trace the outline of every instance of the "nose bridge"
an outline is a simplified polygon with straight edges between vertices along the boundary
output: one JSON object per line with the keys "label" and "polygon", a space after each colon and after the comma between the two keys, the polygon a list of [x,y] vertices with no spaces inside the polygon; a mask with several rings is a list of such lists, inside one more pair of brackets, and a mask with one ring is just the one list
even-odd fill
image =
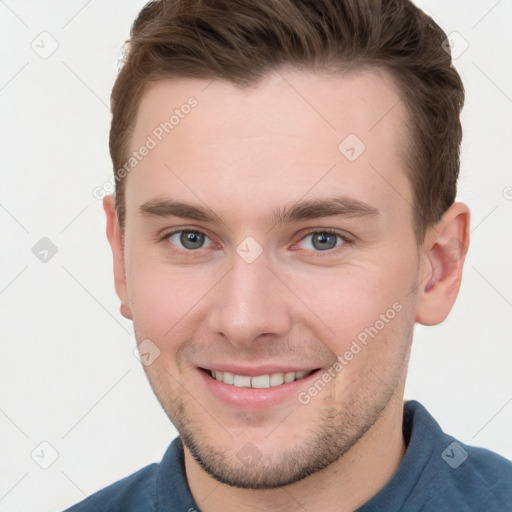
{"label": "nose bridge", "polygon": [[249,263],[235,253],[231,270],[222,281],[217,294],[210,321],[210,328],[217,334],[223,334],[233,345],[246,345],[252,343],[260,334],[272,334],[282,336],[290,329],[291,323],[286,303],[286,298],[276,287],[275,277],[267,266],[266,260],[262,257]]}

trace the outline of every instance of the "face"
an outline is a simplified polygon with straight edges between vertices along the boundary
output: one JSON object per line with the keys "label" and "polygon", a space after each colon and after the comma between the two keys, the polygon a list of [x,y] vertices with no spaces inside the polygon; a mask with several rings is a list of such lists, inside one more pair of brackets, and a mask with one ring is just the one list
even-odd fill
{"label": "face", "polygon": [[[212,476],[228,485],[250,488],[271,488],[296,482],[338,460],[383,416],[393,402],[400,403],[416,310],[421,263],[412,222],[412,192],[405,165],[406,116],[393,81],[384,72],[368,71],[336,76],[287,71],[274,74],[257,87],[243,90],[223,81],[163,80],[147,90],[140,105],[129,153],[145,145],[152,146],[126,178],[125,281],[117,289],[134,323],[137,339],[147,350],[145,369],[154,392],[194,458]],[[177,108],[176,118],[167,133],[161,128]]]}

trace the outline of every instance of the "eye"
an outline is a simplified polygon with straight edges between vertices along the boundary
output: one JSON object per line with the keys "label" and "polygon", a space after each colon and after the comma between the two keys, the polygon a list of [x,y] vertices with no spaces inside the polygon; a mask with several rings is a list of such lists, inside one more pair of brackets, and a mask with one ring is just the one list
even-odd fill
{"label": "eye", "polygon": [[203,233],[198,231],[188,230],[182,230],[166,235],[166,239],[179,248],[183,248],[187,250],[193,250],[208,247],[210,247],[212,243],[210,239]]}
{"label": "eye", "polygon": [[333,249],[342,245],[346,242],[345,238],[341,235],[337,233],[328,231],[317,231],[319,232],[314,232],[307,235],[297,244],[298,247],[303,249],[319,251],[325,251]]}

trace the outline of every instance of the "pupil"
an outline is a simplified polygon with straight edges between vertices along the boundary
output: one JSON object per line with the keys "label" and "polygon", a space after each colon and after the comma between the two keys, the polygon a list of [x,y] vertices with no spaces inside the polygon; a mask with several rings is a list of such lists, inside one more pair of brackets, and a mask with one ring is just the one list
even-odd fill
{"label": "pupil", "polygon": [[199,248],[203,245],[204,241],[204,235],[197,232],[186,231],[181,233],[180,240],[184,247],[191,249],[195,249]]}
{"label": "pupil", "polygon": [[313,241],[312,239],[313,246],[317,249],[323,250],[327,250],[336,247],[336,235],[327,233],[320,233],[313,236]]}

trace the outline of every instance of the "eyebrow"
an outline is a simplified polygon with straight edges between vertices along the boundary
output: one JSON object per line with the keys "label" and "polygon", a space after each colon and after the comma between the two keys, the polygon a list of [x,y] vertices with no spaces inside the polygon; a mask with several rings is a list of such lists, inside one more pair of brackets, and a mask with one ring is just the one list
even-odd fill
{"label": "eyebrow", "polygon": [[339,216],[360,218],[369,217],[376,217],[380,215],[379,210],[374,207],[356,199],[345,197],[332,197],[319,199],[303,200],[294,203],[291,207],[275,210],[270,217],[270,222],[276,225],[288,222],[307,220],[321,218],[331,216]]}
{"label": "eyebrow", "polygon": [[[333,216],[342,216],[350,218],[368,218],[380,216],[380,211],[372,206],[356,199],[342,196],[318,199],[300,200],[288,207],[275,209],[268,218],[269,224],[276,225],[288,222],[295,222]],[[222,219],[212,210],[204,205],[195,205],[169,199],[157,199],[148,201],[139,207],[139,213],[145,217],[179,217],[202,222],[223,223]]]}
{"label": "eyebrow", "polygon": [[144,217],[161,217],[165,218],[175,216],[173,217],[187,218],[193,220],[205,222],[221,222],[221,219],[212,210],[205,206],[198,206],[178,201],[163,199],[154,199],[147,202],[140,206],[139,211]]}

